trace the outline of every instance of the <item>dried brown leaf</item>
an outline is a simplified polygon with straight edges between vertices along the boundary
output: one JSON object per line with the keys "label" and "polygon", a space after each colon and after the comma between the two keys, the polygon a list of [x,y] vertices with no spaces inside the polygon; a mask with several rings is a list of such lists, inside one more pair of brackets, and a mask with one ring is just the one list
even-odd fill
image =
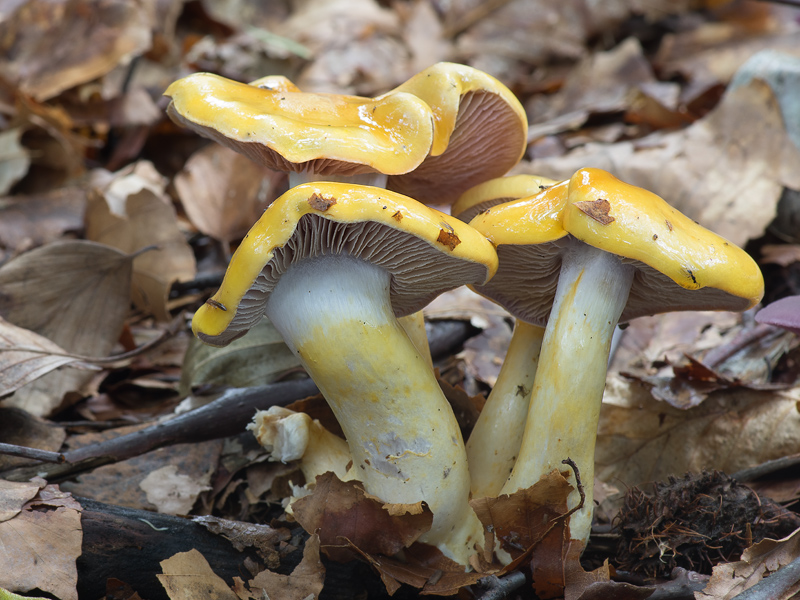
{"label": "dried brown leaf", "polygon": [[420,543],[415,543],[403,552],[404,561],[389,557],[365,554],[353,545],[354,550],[377,571],[391,596],[403,583],[420,589],[422,595],[435,595],[450,596],[457,593],[460,588],[476,583],[479,579],[496,570],[482,571],[475,570],[468,572],[462,566],[447,558],[435,547]]}
{"label": "dried brown leaf", "polygon": [[[119,337],[127,311],[131,277],[131,258],[113,248],[88,241],[60,241],[28,252],[0,267],[0,315],[13,324],[44,336],[71,353],[99,357],[108,355]],[[5,404],[23,408],[34,414],[45,415],[58,406],[64,393],[79,389],[87,379],[86,373],[70,370],[50,374],[18,390]]]}
{"label": "dried brown leaf", "polygon": [[187,396],[193,387],[203,384],[219,386],[244,387],[272,382],[287,372],[300,366],[300,362],[287,346],[280,335],[268,319],[263,318],[244,336],[223,347],[213,347],[202,343],[195,338],[191,340],[183,362],[180,387],[181,393]]}
{"label": "dried brown leaf", "polygon": [[400,23],[394,11],[384,8],[374,0],[312,0],[301,4],[281,26],[282,35],[302,44],[310,50],[314,58],[301,72],[294,82],[304,91],[344,92],[372,96],[398,85],[410,75],[405,58],[407,52],[398,39],[400,32]]}
{"label": "dried brown leaf", "polygon": [[[53,422],[44,420],[18,408],[10,408],[0,407],[0,440],[6,443],[35,448],[48,451],[59,451],[66,437],[66,431],[61,427],[56,426]],[[31,462],[23,457],[0,456],[0,472]]]}
{"label": "dried brown leaf", "polygon": [[174,179],[175,188],[188,217],[201,232],[223,242],[230,242],[244,235],[258,218],[265,207],[274,199],[277,185],[284,177],[263,167],[234,151],[216,144],[210,144],[191,156],[182,170]]}
{"label": "dried brown leaf", "polygon": [[86,202],[86,193],[77,187],[67,187],[54,190],[46,193],[26,196],[18,195],[0,199],[0,245],[15,252],[20,252],[57,240],[66,232],[80,230],[83,226],[83,218]]}
{"label": "dried brown leaf", "polygon": [[0,21],[0,39],[9,40],[6,44],[13,42],[13,53],[4,44],[0,59],[0,71],[24,93],[40,101],[46,100],[69,88],[95,79],[149,49],[151,42],[152,14],[149,9],[149,3],[133,3],[122,0],[103,1],[97,0],[33,0],[10,5],[15,8]]}
{"label": "dried brown leaf", "polygon": [[407,8],[408,14],[404,16],[403,39],[411,54],[411,60],[409,66],[410,74],[419,72],[433,64],[447,59],[451,49],[450,44],[444,37],[443,28],[432,2],[428,0],[416,0],[408,5],[396,5],[395,8],[402,17]]}
{"label": "dried brown leaf", "polygon": [[[76,495],[103,502],[145,510],[154,510],[157,504],[167,507],[166,500],[161,494],[171,489],[170,483],[186,479],[201,484],[208,481],[218,465],[222,444],[221,439],[206,442],[174,445],[167,448],[162,448],[119,462],[99,467],[80,475],[71,481],[62,483],[62,487]],[[121,428],[105,432],[83,434],[69,438],[67,442],[72,449],[142,429],[141,425]],[[161,471],[161,486],[155,481],[156,490],[151,491],[153,502],[149,501],[147,492],[139,484],[154,471]],[[176,489],[186,504],[196,497],[196,483],[191,495]]]}
{"label": "dried brown leaf", "polygon": [[651,15],[654,21],[685,10],[688,0],[670,0],[592,3],[581,0],[574,2],[551,2],[547,0],[497,0],[489,1],[464,0],[452,3],[444,17],[446,33],[457,36],[456,49],[450,60],[468,63],[477,68],[487,71],[508,85],[530,81],[528,74],[531,66],[540,66],[561,60],[575,61],[586,54],[586,42],[590,38],[613,30],[633,13]]}
{"label": "dried brown leaf", "polygon": [[0,396],[8,395],[25,385],[62,366],[68,365],[90,367],[78,359],[65,354],[65,350],[45,337],[23,328],[17,327],[0,317]]}
{"label": "dried brown leaf", "polygon": [[252,546],[270,569],[277,569],[280,565],[280,557],[276,547],[282,542],[288,541],[291,537],[290,531],[285,528],[276,529],[268,525],[227,520],[207,515],[194,517],[193,521],[205,527],[214,534],[221,535],[230,541],[235,549],[242,551]]}
{"label": "dried brown leaf", "polygon": [[[479,416],[480,412],[485,402],[485,398],[481,393],[475,396],[471,396],[459,385],[453,386],[443,379],[439,378],[439,384],[444,394],[451,406],[462,431],[471,431],[475,424]],[[464,436],[465,440],[469,436]]]}
{"label": "dried brown leaf", "polygon": [[786,244],[772,245],[768,244],[761,247],[762,258],[760,262],[767,264],[777,264],[781,266],[786,267],[792,264],[800,261],[800,245],[796,244]]}
{"label": "dried brown leaf", "polygon": [[238,600],[238,596],[230,589],[223,579],[216,575],[205,558],[199,551],[193,549],[186,552],[178,553],[167,559],[160,562],[162,573],[156,575],[171,600],[197,600],[203,598],[213,598],[217,600]]}
{"label": "dried brown leaf", "polygon": [[279,598],[283,600],[304,600],[310,597],[317,598],[322,590],[325,576],[325,568],[319,557],[320,541],[319,536],[313,534],[305,543],[302,560],[290,575],[283,575],[267,570],[260,572],[249,583],[252,592],[260,593],[259,597]]}
{"label": "dried brown leaf", "polygon": [[527,559],[531,552],[558,524],[560,518],[568,512],[567,498],[573,487],[563,475],[556,470],[543,477],[533,486],[508,495],[475,499],[469,501],[486,530],[493,531],[499,547],[514,559],[503,571],[510,571]]}
{"label": "dried brown leaf", "polygon": [[[740,561],[721,564],[714,567],[711,578],[703,591],[695,592],[695,600],[730,600],[787,564],[800,557],[800,529],[781,540],[766,539],[745,550]],[[787,600],[795,597],[800,589],[800,580],[780,593],[769,596],[773,600]]]}
{"label": "dried brown leaf", "polygon": [[0,480],[0,522],[6,521],[14,517],[21,512],[23,506],[38,494],[43,485],[38,482],[16,482]]}
{"label": "dried brown leaf", "polygon": [[139,483],[139,487],[145,491],[148,502],[156,506],[158,512],[175,515],[185,515],[189,513],[194,505],[200,493],[212,489],[209,485],[211,473],[209,472],[203,474],[198,478],[183,473],[179,473],[177,465],[168,465],[152,471]]}
{"label": "dried brown leaf", "polygon": [[357,481],[342,482],[332,473],[328,472],[318,477],[312,493],[295,501],[292,506],[295,519],[309,532],[319,534],[322,550],[334,560],[345,561],[353,559],[350,544],[369,554],[393,555],[411,544],[421,535],[430,529],[433,515],[426,507],[422,512],[416,510],[393,516],[384,502],[366,493]]}
{"label": "dried brown leaf", "polygon": [[778,391],[762,391],[746,389],[733,389],[711,393],[703,403],[687,410],[681,410],[654,399],[648,386],[612,373],[607,380],[605,397],[601,410],[596,451],[596,477],[619,486],[632,486],[665,479],[671,474],[708,469],[717,469],[730,473],[777,458],[800,453],[798,401],[800,397],[800,388]]}
{"label": "dried brown leaf", "polygon": [[167,302],[171,285],[176,281],[184,281],[192,279],[195,273],[195,261],[193,252],[178,227],[176,214],[174,209],[160,190],[161,181],[152,181],[148,174],[153,167],[137,164],[116,174],[108,185],[98,190],[89,203],[86,215],[86,238],[104,243],[128,253],[141,253],[134,258],[131,294],[133,302],[140,308],[163,320],[170,319]]}
{"label": "dried brown leaf", "polygon": [[30,158],[27,151],[19,142],[23,132],[22,128],[17,127],[0,132],[0,195],[7,193],[15,183],[24,177],[28,170],[30,163]]}
{"label": "dried brown leaf", "polygon": [[77,600],[77,575],[76,558],[81,554],[82,532],[80,518],[80,504],[51,484],[40,491],[39,496],[26,503],[19,514],[12,518],[0,523],[0,546],[4,549],[3,568],[0,572],[0,587],[13,591],[24,592],[35,589],[51,593],[61,600]]}
{"label": "dried brown leaf", "polygon": [[598,199],[591,201],[585,201],[575,202],[574,205],[582,212],[595,221],[603,225],[607,225],[615,221],[614,217],[610,215],[610,204],[607,199]]}
{"label": "dried brown leaf", "polygon": [[[762,50],[773,50],[797,56],[798,42],[800,37],[796,31],[778,31],[774,25],[769,27],[769,31],[752,31],[752,26],[756,20],[753,14],[737,22],[731,20],[727,22],[709,22],[683,32],[665,36],[654,62],[663,76],[670,77],[679,74],[689,81],[682,95],[685,103],[692,102],[705,92],[715,86],[728,84],[740,67],[749,59]],[[755,4],[749,4],[749,9],[759,10]],[[761,9],[769,10],[766,6]]]}
{"label": "dried brown leaf", "polygon": [[594,113],[610,113],[624,111],[631,107],[631,102],[634,96],[634,90],[643,85],[655,82],[655,77],[638,40],[629,38],[610,51],[591,54],[580,61],[569,73],[561,90],[547,99],[547,106],[541,106],[545,100],[533,97],[538,101],[535,124],[541,124],[567,114],[582,113],[585,118]]}

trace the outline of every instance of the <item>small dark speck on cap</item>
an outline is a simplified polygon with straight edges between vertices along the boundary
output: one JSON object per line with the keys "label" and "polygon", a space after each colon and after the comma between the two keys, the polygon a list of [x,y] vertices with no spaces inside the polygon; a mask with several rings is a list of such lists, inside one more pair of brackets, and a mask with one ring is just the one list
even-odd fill
{"label": "small dark speck on cap", "polygon": [[222,310],[227,312],[227,308],[221,303],[211,298],[209,298],[206,302],[206,304]]}

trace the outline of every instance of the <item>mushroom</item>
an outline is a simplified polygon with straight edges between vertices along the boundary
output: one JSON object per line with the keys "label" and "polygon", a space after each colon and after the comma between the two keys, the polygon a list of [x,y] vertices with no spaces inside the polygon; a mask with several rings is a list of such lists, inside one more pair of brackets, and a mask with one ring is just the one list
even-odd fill
{"label": "mushroom", "polygon": [[289,172],[291,187],[305,181],[333,180],[387,187],[394,189],[425,203],[450,203],[471,186],[505,173],[523,157],[527,141],[527,120],[523,107],[507,87],[481,70],[452,63],[437,63],[393,90],[373,99],[335,94],[303,93],[285,77],[269,76],[245,85],[210,73],[196,73],[172,83],[164,93],[171,98],[167,111],[172,120],[239,152],[272,169]]}
{"label": "mushroom", "polygon": [[436,546],[453,561],[466,565],[476,543],[483,544],[482,527],[468,503],[469,477],[464,446],[455,417],[433,374],[395,318],[419,310],[439,293],[466,283],[485,283],[497,268],[497,255],[488,240],[468,225],[399,194],[372,187],[330,182],[296,185],[270,205],[233,255],[220,290],[194,314],[193,329],[201,341],[221,346],[242,335],[265,313],[318,385],[342,427],[352,456],[354,473],[368,492],[392,503],[426,502],[433,513],[433,527],[418,540]]}
{"label": "mushroom", "polygon": [[[379,99],[330,94],[303,93],[284,76],[268,76],[246,84],[208,73],[195,73],[172,83],[164,93],[171,99],[166,111],[173,121],[238,152],[273,170],[288,172],[290,187],[308,181],[339,181],[385,187],[387,176],[406,172],[415,168],[426,158],[433,140],[432,110],[422,100],[408,93],[399,93]],[[432,364],[422,313],[405,316],[401,323],[427,361]]]}
{"label": "mushroom", "polygon": [[[571,537],[585,543],[591,529],[595,438],[604,386],[609,345],[615,324],[640,316],[675,310],[745,310],[757,304],[763,293],[763,279],[757,265],[744,251],[685,217],[655,194],[622,182],[599,169],[581,169],[569,180],[567,201],[563,207],[535,207],[527,200],[507,202],[478,215],[470,222],[496,245],[501,264],[497,274],[488,284],[474,286],[477,291],[505,300],[510,290],[521,285],[554,298],[543,302],[541,296],[524,306],[527,321],[548,318],[519,456],[501,493],[509,494],[532,485],[553,469],[563,469],[562,461],[568,458],[577,463],[586,495],[583,507],[570,517]],[[569,507],[579,506],[580,494],[576,488],[569,496]]]}
{"label": "mushroom", "polygon": [[417,97],[406,93],[393,94],[382,99],[375,99],[329,94],[302,93],[284,77],[267,77],[247,85],[209,73],[195,73],[172,83],[164,93],[171,99],[166,111],[173,121],[236,151],[273,170],[289,172],[290,187],[309,180],[341,180],[384,187],[387,175],[404,173],[417,167],[427,156],[433,137],[430,107]]}
{"label": "mushroom", "polygon": [[468,222],[480,213],[492,207],[510,201],[534,196],[559,182],[549,178],[526,174],[494,178],[477,185],[464,192],[452,206],[451,213],[462,221]]}
{"label": "mushroom", "polygon": [[302,412],[298,412],[279,406],[273,406],[268,409],[257,411],[248,427],[261,445],[269,451],[271,461],[286,463],[299,460],[299,467],[305,479],[305,488],[293,485],[294,495],[289,500],[289,507],[294,499],[303,495],[315,485],[316,477],[327,472],[332,472],[343,481],[349,479],[348,468],[351,458],[347,444],[343,439],[329,431],[317,420]]}
{"label": "mushroom", "polygon": [[773,302],[756,313],[755,320],[760,323],[781,327],[796,334],[800,334],[800,295],[788,296]]}
{"label": "mushroom", "polygon": [[425,101],[432,111],[434,122],[433,139],[429,157],[413,171],[389,177],[388,187],[425,203],[450,204],[456,201],[463,192],[480,183],[503,175],[520,161],[527,146],[527,116],[520,102],[506,86],[493,77],[475,68],[460,64],[441,62],[427,68],[380,98],[387,98],[394,94],[408,92]]}
{"label": "mushroom", "polygon": [[[274,170],[289,172],[290,187],[306,181],[342,181],[386,187],[389,176],[389,186],[424,202],[450,203],[471,185],[505,173],[521,159],[527,144],[527,119],[523,108],[511,91],[494,78],[472,67],[440,62],[410,79],[398,88],[375,99],[331,94],[304,93],[283,76],[267,76],[247,85],[207,73],[196,73],[172,83],[164,93],[172,99],[166,111],[173,120]],[[400,322],[422,354],[432,364],[422,313],[405,316]]]}
{"label": "mushroom", "polygon": [[[523,321],[524,314],[515,312],[515,304],[506,305],[492,296],[490,292],[485,292],[488,298],[506,308],[516,319],[514,330],[501,370],[466,444],[473,498],[498,496],[513,467],[519,451],[526,419],[544,331],[545,321],[542,315],[534,324]],[[562,206],[566,198],[566,182],[552,188],[556,181],[531,175],[520,175],[490,180],[467,191],[452,207],[452,215],[467,222],[480,212],[507,201],[524,198],[544,214],[544,207]],[[508,291],[508,296],[518,294],[518,301],[531,301],[531,291],[523,286]]]}

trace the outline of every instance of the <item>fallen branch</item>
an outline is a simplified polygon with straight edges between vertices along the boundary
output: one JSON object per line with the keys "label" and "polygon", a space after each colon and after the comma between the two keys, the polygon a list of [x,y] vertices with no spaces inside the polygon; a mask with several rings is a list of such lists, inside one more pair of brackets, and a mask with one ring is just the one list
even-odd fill
{"label": "fallen branch", "polygon": [[518,571],[514,571],[502,577],[498,577],[493,575],[481,579],[475,587],[488,590],[477,598],[480,600],[502,600],[510,596],[510,594],[524,585],[526,578],[522,572]]}
{"label": "fallen branch", "polygon": [[309,378],[249,388],[230,389],[219,398],[206,405],[141,430],[63,453],[66,461],[62,464],[46,465],[39,464],[16,468],[0,474],[0,477],[13,481],[27,481],[36,474],[54,482],[100,466],[128,459],[162,447],[175,444],[200,442],[237,435],[243,431],[252,418],[256,410],[265,410],[272,406],[284,406],[302,398],[319,393],[316,386]]}
{"label": "fallen branch", "polygon": [[[243,431],[252,418],[256,410],[265,410],[272,406],[285,406],[300,399],[319,393],[318,389],[311,379],[302,379],[249,388],[236,388],[227,390],[221,397],[202,407],[174,417],[138,431],[63,453],[65,462],[58,464],[39,464],[22,466],[0,473],[0,477],[13,481],[26,481],[37,475],[56,482],[104,465],[128,459],[165,446],[182,443],[195,443],[237,435]],[[467,322],[457,321],[432,322],[429,334],[433,356],[449,355],[453,348],[460,345],[472,334],[473,330]]]}
{"label": "fallen branch", "polygon": [[64,463],[66,459],[63,453],[49,451],[6,443],[0,443],[0,454],[5,455],[31,459],[44,462],[55,463]]}
{"label": "fallen branch", "polygon": [[[214,572],[232,586],[234,575],[248,579],[249,573],[244,567],[246,558],[254,564],[262,562],[253,547],[238,551],[231,542],[222,535],[218,535],[190,519],[106,504],[85,498],[76,498],[81,505],[81,525],[83,533],[82,552],[77,560],[78,576],[78,593],[80,598],[100,598],[106,596],[106,583],[109,578],[121,580],[133,587],[141,597],[151,600],[168,600],[168,596],[155,575],[161,572],[160,562],[180,552],[196,549],[213,565]],[[290,571],[299,561],[301,553],[296,553],[282,558],[281,567]]]}

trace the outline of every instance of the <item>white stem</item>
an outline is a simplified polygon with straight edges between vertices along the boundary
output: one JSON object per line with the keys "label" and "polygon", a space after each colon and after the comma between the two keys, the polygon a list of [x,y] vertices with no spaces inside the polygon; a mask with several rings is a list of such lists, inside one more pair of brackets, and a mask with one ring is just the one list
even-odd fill
{"label": "white stem", "polygon": [[[564,256],[554,303],[547,325],[519,457],[501,493],[508,494],[531,486],[551,470],[571,471],[562,461],[570,457],[577,464],[586,496],[583,508],[570,517],[571,538],[587,542],[591,527],[593,497],[594,453],[598,420],[606,377],[608,357],[612,334],[627,300],[634,271],[632,266],[622,264],[618,258],[576,240]],[[580,498],[577,488],[570,495],[568,502],[570,508],[578,505]]]}
{"label": "white stem", "polygon": [[[386,174],[375,172],[349,176],[337,175],[321,175],[308,170],[301,172],[289,172],[289,184],[291,188],[304,183],[326,181],[340,182],[377,187],[386,189],[388,178]],[[432,369],[433,364],[429,344],[425,330],[423,312],[420,311],[399,319],[400,324],[426,359]]]}
{"label": "white stem", "polygon": [[267,304],[266,314],[307,369],[329,403],[346,436],[354,464],[353,470],[369,492],[390,503],[415,503],[424,500],[433,512],[433,526],[419,541],[437,546],[449,557],[465,566],[477,543],[484,544],[481,524],[469,505],[469,477],[465,449],[455,417],[432,372],[393,315],[389,295],[390,275],[383,269],[352,257],[327,255],[292,265],[276,285]]}
{"label": "white stem", "polygon": [[507,353],[496,382],[484,406],[466,445],[467,455],[471,478],[471,489],[473,498],[497,496],[509,476],[519,452],[545,328],[517,321]]}

